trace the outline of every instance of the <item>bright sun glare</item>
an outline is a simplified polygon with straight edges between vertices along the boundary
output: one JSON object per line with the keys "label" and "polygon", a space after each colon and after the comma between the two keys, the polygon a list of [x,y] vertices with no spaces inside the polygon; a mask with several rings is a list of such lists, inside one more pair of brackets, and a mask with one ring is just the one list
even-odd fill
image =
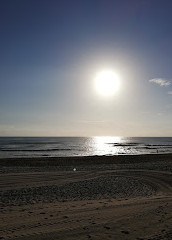
{"label": "bright sun glare", "polygon": [[104,70],[106,71],[99,72],[96,76],[95,81],[95,85],[97,92],[105,96],[113,95],[119,88],[119,79],[116,73],[110,70]]}

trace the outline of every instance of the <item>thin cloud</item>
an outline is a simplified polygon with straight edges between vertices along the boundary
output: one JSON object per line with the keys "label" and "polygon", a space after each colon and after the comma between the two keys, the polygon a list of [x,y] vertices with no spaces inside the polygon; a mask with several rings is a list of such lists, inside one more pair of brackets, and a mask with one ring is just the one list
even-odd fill
{"label": "thin cloud", "polygon": [[172,95],[172,91],[169,91],[168,94],[171,95]]}
{"label": "thin cloud", "polygon": [[150,80],[149,81],[149,82],[159,84],[157,85],[164,86],[169,86],[171,83],[172,82],[163,78],[155,78]]}

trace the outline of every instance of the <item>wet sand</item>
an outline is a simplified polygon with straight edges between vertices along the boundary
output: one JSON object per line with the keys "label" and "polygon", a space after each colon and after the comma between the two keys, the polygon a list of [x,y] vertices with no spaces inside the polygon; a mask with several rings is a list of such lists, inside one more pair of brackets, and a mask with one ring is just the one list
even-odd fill
{"label": "wet sand", "polygon": [[[7,159],[0,159],[0,208],[1,212],[0,223],[0,239],[66,239],[140,239],[149,240],[172,239],[172,154],[156,155],[126,156],[107,156],[60,158]],[[75,166],[76,172],[72,171]]]}

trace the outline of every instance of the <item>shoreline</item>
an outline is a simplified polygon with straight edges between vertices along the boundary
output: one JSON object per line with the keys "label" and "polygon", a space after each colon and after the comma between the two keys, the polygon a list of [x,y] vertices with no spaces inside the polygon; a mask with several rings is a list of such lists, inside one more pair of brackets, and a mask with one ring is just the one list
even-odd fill
{"label": "shoreline", "polygon": [[151,161],[162,161],[165,159],[172,160],[172,153],[166,153],[164,154],[150,154],[130,155],[114,155],[110,156],[104,155],[82,156],[78,156],[60,157],[37,157],[29,158],[31,157],[13,158],[0,158],[0,167],[2,166],[9,165],[13,166],[18,165],[27,165],[28,163],[32,165],[32,164],[35,165],[39,164],[40,166],[43,165],[49,164],[52,166],[61,165],[72,164],[76,163],[77,164],[104,164],[129,163],[134,163],[140,161],[148,162]]}

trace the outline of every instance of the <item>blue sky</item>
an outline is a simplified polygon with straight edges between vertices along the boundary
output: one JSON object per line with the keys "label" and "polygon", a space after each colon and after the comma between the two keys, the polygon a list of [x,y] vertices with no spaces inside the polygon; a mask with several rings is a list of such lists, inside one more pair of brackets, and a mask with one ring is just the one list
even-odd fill
{"label": "blue sky", "polygon": [[[1,34],[0,43],[0,136],[92,136],[103,135],[126,136],[172,136],[172,70],[171,66],[172,60],[172,1],[168,0],[132,0],[128,1],[102,0],[33,0],[0,0],[0,30]],[[107,68],[116,71],[120,77],[120,90],[113,96],[105,98],[98,95],[94,87],[94,79],[96,73]]]}

